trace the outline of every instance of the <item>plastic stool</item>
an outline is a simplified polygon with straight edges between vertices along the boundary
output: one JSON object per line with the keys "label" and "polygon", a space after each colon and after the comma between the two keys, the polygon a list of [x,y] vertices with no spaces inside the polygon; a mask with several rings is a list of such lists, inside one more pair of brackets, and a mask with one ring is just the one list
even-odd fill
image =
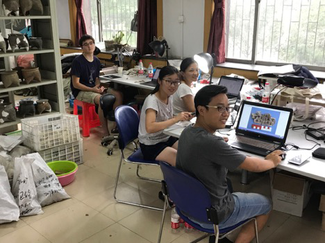
{"label": "plastic stool", "polygon": [[[79,120],[79,125],[82,129],[82,136],[85,137],[89,137],[90,133],[90,128],[100,126],[100,122],[98,114],[96,113],[95,106],[94,104],[88,103],[74,99],[74,105],[73,114],[78,116]],[[82,115],[78,115],[78,111],[78,107],[82,107]]]}

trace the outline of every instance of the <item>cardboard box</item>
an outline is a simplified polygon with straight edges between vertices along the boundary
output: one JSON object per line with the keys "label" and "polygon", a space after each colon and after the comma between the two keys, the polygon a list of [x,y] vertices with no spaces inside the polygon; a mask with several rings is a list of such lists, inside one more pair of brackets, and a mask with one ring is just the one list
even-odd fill
{"label": "cardboard box", "polygon": [[282,172],[279,172],[274,174],[272,186],[272,193],[273,209],[282,212],[301,217],[303,212],[303,210],[306,206],[309,200],[311,195],[310,190],[310,181],[305,178],[296,176]]}

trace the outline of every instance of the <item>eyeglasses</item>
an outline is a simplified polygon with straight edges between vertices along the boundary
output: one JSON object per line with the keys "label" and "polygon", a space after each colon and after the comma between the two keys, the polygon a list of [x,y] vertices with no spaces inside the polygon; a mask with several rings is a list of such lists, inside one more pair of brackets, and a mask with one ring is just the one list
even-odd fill
{"label": "eyeglasses", "polygon": [[180,80],[175,81],[167,79],[162,79],[165,80],[168,85],[170,86],[175,85],[173,86],[178,86],[182,83],[181,82]]}
{"label": "eyeglasses", "polygon": [[93,42],[90,42],[86,43],[81,44],[86,47],[90,45],[93,45],[95,43]]}
{"label": "eyeglasses", "polygon": [[221,105],[215,106],[210,105],[206,105],[206,107],[217,109],[219,113],[225,113],[225,112],[230,113],[234,110],[233,109],[232,107],[226,107]]}

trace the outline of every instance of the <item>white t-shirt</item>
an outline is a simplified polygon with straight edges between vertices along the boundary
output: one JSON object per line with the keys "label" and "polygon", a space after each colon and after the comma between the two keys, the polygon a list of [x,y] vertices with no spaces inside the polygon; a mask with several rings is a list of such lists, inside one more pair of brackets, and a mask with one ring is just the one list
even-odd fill
{"label": "white t-shirt", "polygon": [[165,142],[171,137],[163,133],[163,130],[155,133],[147,133],[145,125],[146,114],[146,110],[148,109],[152,109],[156,111],[157,113],[156,118],[156,122],[159,122],[168,120],[172,118],[173,118],[173,103],[171,95],[168,99],[168,104],[166,104],[160,101],[154,94],[150,94],[145,100],[141,111],[139,129],[138,128],[139,134],[139,142],[146,145],[154,145],[161,142]]}
{"label": "white t-shirt", "polygon": [[187,95],[192,95],[193,97],[193,93],[190,87],[184,83],[181,83],[178,88],[176,92],[173,95],[173,107],[174,115],[176,115],[180,113],[180,112],[187,111],[187,109],[184,102],[183,102],[182,98]]}

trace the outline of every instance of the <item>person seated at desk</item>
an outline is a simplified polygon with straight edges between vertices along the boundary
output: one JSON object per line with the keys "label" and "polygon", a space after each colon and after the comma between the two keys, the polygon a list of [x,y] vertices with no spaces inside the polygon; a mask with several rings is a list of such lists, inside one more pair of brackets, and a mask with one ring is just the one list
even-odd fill
{"label": "person seated at desk", "polygon": [[160,160],[165,161],[174,166],[175,166],[177,149],[178,143],[176,138],[164,134],[162,130],[180,121],[190,120],[192,117],[189,112],[182,112],[175,116],[173,114],[173,107],[172,96],[177,89],[180,83],[179,74],[177,69],[171,66],[166,66],[161,69],[159,75],[157,85],[145,100],[141,111],[139,129],[139,140],[144,159],[149,160]]}
{"label": "person seated at desk", "polygon": [[197,62],[192,58],[185,58],[182,62],[180,66],[180,69],[182,78],[181,83],[174,95],[173,94],[174,115],[176,115],[183,111],[194,112],[195,112],[194,101],[194,96],[191,87],[192,82],[198,81],[197,80],[199,72],[199,71]]}
{"label": "person seated at desk", "polygon": [[[79,43],[82,49],[82,54],[76,57],[72,63],[71,72],[71,80],[72,78],[71,86],[72,94],[76,99],[81,101],[98,105],[98,113],[103,130],[103,141],[110,133],[107,120],[104,116],[102,108],[99,104],[101,95],[105,92],[105,88],[102,86],[100,86],[100,82],[99,77],[101,66],[99,59],[94,55],[95,46],[95,42],[93,37],[89,35],[85,35],[80,38]],[[121,92],[108,88],[107,92],[112,94],[115,96],[116,100],[114,104],[114,109],[118,106],[122,104],[123,98]]]}
{"label": "person seated at desk", "polygon": [[[229,107],[227,95],[227,89],[223,86],[212,85],[204,87],[198,91],[194,99],[197,119],[195,124],[185,128],[180,137],[178,147],[176,163],[176,167],[201,181],[207,188],[210,194],[212,204],[217,210],[220,223],[218,227],[223,228],[232,226],[246,219],[256,216],[259,230],[263,228],[266,223],[272,208],[270,200],[266,197],[262,195],[254,193],[243,193],[237,192],[231,193],[227,185],[227,176],[228,170],[232,171],[238,168],[254,172],[262,172],[275,167],[281,162],[281,155],[284,151],[276,150],[266,156],[265,159],[256,157],[250,157],[243,154],[227,144],[227,139],[213,135],[217,131],[215,130],[224,128],[229,114]],[[250,222],[242,228],[235,242],[245,243],[246,242],[251,242],[255,235],[254,230],[254,222]]]}

